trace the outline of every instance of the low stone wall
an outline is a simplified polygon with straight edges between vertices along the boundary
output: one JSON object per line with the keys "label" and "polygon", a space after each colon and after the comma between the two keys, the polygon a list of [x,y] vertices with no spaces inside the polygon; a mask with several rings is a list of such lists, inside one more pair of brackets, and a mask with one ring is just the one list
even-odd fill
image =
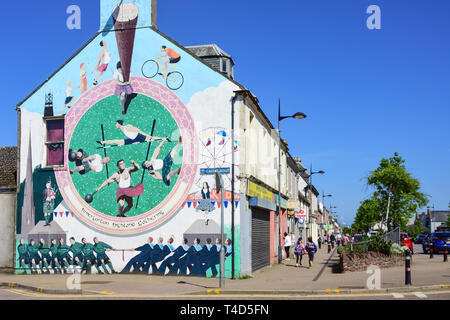
{"label": "low stone wall", "polygon": [[396,266],[400,266],[405,265],[405,258],[404,254],[396,254],[386,255],[382,253],[376,252],[368,252],[364,254],[359,254],[353,253],[349,254],[344,251],[340,254],[340,262],[339,269],[341,273],[348,271],[350,272],[355,271],[365,271],[369,265],[375,265],[381,268],[386,268]]}

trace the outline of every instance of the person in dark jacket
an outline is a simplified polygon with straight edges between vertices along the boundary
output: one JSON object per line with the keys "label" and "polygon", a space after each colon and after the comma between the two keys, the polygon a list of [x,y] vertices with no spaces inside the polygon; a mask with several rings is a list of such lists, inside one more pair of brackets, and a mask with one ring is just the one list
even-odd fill
{"label": "person in dark jacket", "polygon": [[212,252],[211,249],[212,249],[211,238],[207,238],[205,246],[197,253],[197,260],[195,264],[193,266],[190,275],[195,276],[207,276],[204,272],[204,268],[207,264]]}
{"label": "person in dark jacket", "polygon": [[139,251],[140,253],[133,257],[122,270],[121,273],[123,274],[130,273],[132,266],[133,268],[133,272],[136,273],[140,272],[140,267],[145,264],[145,263],[149,257],[154,246],[152,237],[149,237],[147,243],[142,246],[132,249],[127,250],[130,251]]}
{"label": "person in dark jacket", "polygon": [[156,263],[163,261],[166,257],[172,253],[175,249],[173,246],[173,241],[174,241],[173,237],[170,237],[166,245],[163,245],[162,241],[164,239],[160,238],[160,243],[158,243],[158,247],[159,246],[161,250],[158,254],[153,257],[152,262],[152,273],[154,274],[158,274],[162,275],[160,270],[157,266]]}
{"label": "person in dark jacket", "polygon": [[[186,256],[189,249],[188,242],[189,241],[185,238],[184,238],[181,246],[178,247],[175,252],[174,255],[165,260],[167,266],[170,270],[168,274],[171,275],[177,275],[181,267],[180,263],[185,256]],[[164,268],[166,267],[162,264],[160,267],[160,270],[162,266]],[[172,267],[169,263],[173,263]]]}
{"label": "person in dark jacket", "polygon": [[143,273],[148,274],[150,270],[150,266],[152,269],[151,273],[156,273],[157,269],[155,264],[154,264],[157,259],[159,259],[160,255],[162,252],[164,247],[163,243],[163,239],[161,236],[158,240],[158,244],[154,245],[154,246],[151,252],[148,256],[144,266],[143,267]]}
{"label": "person in dark jacket", "polygon": [[[168,244],[164,247],[167,251],[168,248],[170,251],[165,257],[166,257],[160,265],[158,269],[158,273],[161,275],[165,275],[166,269],[167,268],[169,268],[169,272],[174,266],[174,265],[179,258],[183,255],[184,255],[185,251],[182,246],[179,246],[176,250],[173,244],[174,240],[172,236],[168,241]],[[187,243],[187,239],[183,239],[183,243]]]}
{"label": "person in dark jacket", "polygon": [[317,251],[317,247],[315,243],[313,242],[312,237],[309,237],[307,242],[305,246],[305,248],[308,253],[309,261],[309,268],[312,267],[314,258],[314,255]]}
{"label": "person in dark jacket", "polygon": [[198,264],[198,259],[199,253],[202,249],[201,244],[200,246],[201,241],[199,238],[195,238],[193,246],[189,248],[186,255],[180,259],[180,275],[187,275],[187,270],[191,271],[193,267],[197,262]]}

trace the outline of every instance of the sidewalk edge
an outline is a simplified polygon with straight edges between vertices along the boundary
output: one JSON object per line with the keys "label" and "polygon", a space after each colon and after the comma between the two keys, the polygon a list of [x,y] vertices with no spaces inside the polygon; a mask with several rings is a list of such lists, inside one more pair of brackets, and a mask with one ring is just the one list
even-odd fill
{"label": "sidewalk edge", "polygon": [[[213,295],[221,294],[222,295],[328,295],[351,294],[363,294],[370,293],[372,294],[396,292],[394,293],[409,292],[413,292],[427,290],[438,290],[444,288],[450,288],[450,285],[442,285],[429,285],[413,287],[399,287],[376,289],[371,290],[369,289],[331,289],[309,290],[245,290],[225,289],[207,290],[206,294]],[[185,295],[206,295],[204,290],[187,294]]]}

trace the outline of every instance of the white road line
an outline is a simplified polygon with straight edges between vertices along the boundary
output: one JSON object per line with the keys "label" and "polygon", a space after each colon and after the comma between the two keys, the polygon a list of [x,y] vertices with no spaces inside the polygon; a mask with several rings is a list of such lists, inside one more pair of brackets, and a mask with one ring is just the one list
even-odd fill
{"label": "white road line", "polygon": [[414,295],[415,295],[419,298],[427,298],[427,296],[421,292],[415,292]]}
{"label": "white road line", "polygon": [[400,294],[396,293],[394,293],[392,294],[394,298],[399,299],[405,298],[404,297],[404,296]]}

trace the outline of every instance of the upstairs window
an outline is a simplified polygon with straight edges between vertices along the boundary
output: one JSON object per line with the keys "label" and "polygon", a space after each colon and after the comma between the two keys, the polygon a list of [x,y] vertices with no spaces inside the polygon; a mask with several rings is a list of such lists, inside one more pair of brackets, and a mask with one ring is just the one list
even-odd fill
{"label": "upstairs window", "polygon": [[64,165],[64,117],[45,117],[44,119],[46,128],[45,147],[46,151],[45,164],[46,167],[56,167]]}
{"label": "upstairs window", "polygon": [[227,72],[228,71],[227,68],[227,63],[226,59],[221,59],[222,61],[222,70],[223,72]]}

